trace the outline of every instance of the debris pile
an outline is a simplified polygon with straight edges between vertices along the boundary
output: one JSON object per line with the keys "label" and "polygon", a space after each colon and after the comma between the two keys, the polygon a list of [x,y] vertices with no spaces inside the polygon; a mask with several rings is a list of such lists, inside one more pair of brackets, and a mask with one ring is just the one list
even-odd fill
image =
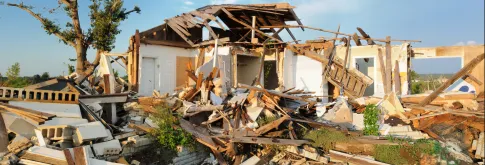
{"label": "debris pile", "polygon": [[[371,38],[361,28],[357,28],[362,36],[346,34],[302,25],[289,3],[278,4],[240,5],[213,5],[165,20],[166,24],[135,35],[131,39],[129,53],[121,54],[102,53],[96,74],[85,77],[76,73],[23,88],[0,87],[0,164],[94,164],[222,164],[333,164],[337,163],[364,164],[436,164],[483,163],[485,152],[485,126],[484,93],[451,91],[449,87],[460,79],[472,79],[470,73],[484,58],[484,53],[468,61],[464,67],[430,94],[409,95],[407,72],[412,54],[411,46],[407,43],[398,46],[400,53],[391,57],[391,41],[408,42],[404,40],[379,39]],[[177,67],[164,70],[162,65],[149,56],[151,66],[142,66],[144,57],[140,55],[141,40],[146,44],[154,43],[173,48],[199,48],[196,65],[192,65],[192,54],[176,59]],[[283,76],[297,69],[290,60],[303,57],[302,61],[320,66],[321,72],[314,75],[328,86],[328,95],[315,95],[316,91],[286,87],[283,82],[297,77]],[[366,40],[376,61],[373,78],[353,67],[349,67],[350,62],[357,64],[356,59],[350,59],[350,40],[362,47],[360,40]],[[304,28],[334,33],[335,37],[329,40],[314,40],[299,44],[288,28]],[[267,89],[263,83],[267,78],[264,74],[266,53],[275,61],[275,88]],[[111,63],[118,59],[124,59],[129,81],[116,77]],[[213,40],[204,41],[189,33],[188,29],[205,26],[209,31]],[[284,28],[289,32],[295,43],[281,41],[278,35]],[[167,93],[160,93],[154,84],[176,88]],[[146,71],[157,74],[158,81],[140,73]],[[227,31],[216,18],[219,13],[222,21],[230,23]],[[217,29],[208,24],[212,19],[222,27]],[[256,16],[249,18],[255,12],[264,23],[256,23]],[[286,25],[285,20],[297,21],[299,25]],[[167,74],[154,71],[156,65],[159,70],[176,72]],[[180,39],[175,34],[188,44],[168,41]],[[370,59],[366,56],[361,60],[367,65]],[[345,49],[345,54],[336,54],[340,48]],[[339,40],[345,44],[336,46],[335,40]],[[260,30],[273,31],[271,36]],[[379,45],[374,42],[385,42],[385,46]],[[473,83],[483,83],[475,78]],[[385,48],[385,63],[382,53]],[[110,56],[119,56],[112,61]],[[251,33],[250,43],[246,41]],[[365,94],[372,87],[371,94]],[[253,22],[251,26],[244,22]],[[162,85],[161,80],[168,82]]]}

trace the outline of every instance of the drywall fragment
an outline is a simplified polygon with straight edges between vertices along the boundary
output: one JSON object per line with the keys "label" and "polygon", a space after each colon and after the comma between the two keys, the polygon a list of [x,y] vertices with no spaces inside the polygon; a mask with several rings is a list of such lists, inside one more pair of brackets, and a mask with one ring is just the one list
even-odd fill
{"label": "drywall fragment", "polygon": [[16,118],[8,128],[8,130],[9,130],[19,135],[30,138],[35,135],[34,129],[37,127],[23,119],[19,118]]}
{"label": "drywall fragment", "polygon": [[95,152],[96,156],[109,155],[115,155],[120,153],[121,149],[122,149],[119,141],[117,140],[113,140],[109,141],[98,143],[93,144],[94,154]]}
{"label": "drywall fragment", "polygon": [[352,120],[353,119],[352,123],[355,129],[358,130],[363,130],[364,128],[364,114],[360,114],[354,113],[353,114]]}

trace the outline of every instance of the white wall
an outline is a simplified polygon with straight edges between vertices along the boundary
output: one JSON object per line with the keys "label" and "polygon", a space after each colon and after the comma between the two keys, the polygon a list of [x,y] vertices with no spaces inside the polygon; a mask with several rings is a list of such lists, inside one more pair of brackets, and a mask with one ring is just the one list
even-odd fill
{"label": "white wall", "polygon": [[[309,58],[305,56],[298,55],[294,55],[290,50],[285,50],[284,71],[284,84],[285,88],[289,88],[296,87],[295,89],[302,89],[306,91],[316,92],[314,95],[318,96],[327,95],[328,91],[328,87],[326,82],[322,85],[322,64],[319,62]],[[325,96],[322,101],[326,102],[329,100]]]}
{"label": "white wall", "polygon": [[[143,57],[155,58],[155,90],[157,90],[161,93],[173,93],[173,91],[176,87],[176,56],[189,57],[195,57],[199,52],[195,49],[190,49],[174,47],[158,45],[154,45],[142,44],[140,47],[140,62],[139,66],[140,72],[140,80],[144,78],[142,67],[142,63]],[[140,93],[139,94],[143,96],[148,96],[152,95],[152,91],[143,90],[145,84],[140,81],[139,88]]]}

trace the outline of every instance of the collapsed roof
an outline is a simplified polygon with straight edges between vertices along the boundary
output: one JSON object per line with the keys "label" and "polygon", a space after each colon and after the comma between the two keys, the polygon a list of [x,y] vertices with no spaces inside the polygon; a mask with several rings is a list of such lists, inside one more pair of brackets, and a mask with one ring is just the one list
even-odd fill
{"label": "collapsed roof", "polygon": [[[146,43],[182,47],[194,47],[212,44],[211,40],[217,39],[221,42],[228,42],[244,44],[251,43],[251,33],[253,29],[257,40],[251,44],[261,44],[273,40],[277,42],[283,42],[278,33],[286,29],[290,35],[295,40],[289,28],[280,28],[277,32],[274,28],[277,27],[285,26],[287,21],[296,21],[301,26],[303,26],[301,22],[293,10],[294,6],[292,6],[287,3],[278,3],[274,4],[228,5],[229,4],[217,5],[210,5],[164,20],[166,23],[140,33],[141,41]],[[205,28],[210,32],[209,40],[203,42],[202,35],[202,29]],[[257,28],[253,28],[253,18],[255,19],[254,24]],[[301,27],[302,31],[305,28]]]}

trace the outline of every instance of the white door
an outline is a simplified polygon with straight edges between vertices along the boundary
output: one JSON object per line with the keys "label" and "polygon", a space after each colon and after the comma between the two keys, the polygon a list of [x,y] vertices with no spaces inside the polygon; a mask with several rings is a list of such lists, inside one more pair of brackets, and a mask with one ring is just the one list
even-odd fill
{"label": "white door", "polygon": [[142,61],[141,80],[140,90],[140,94],[144,96],[150,96],[155,88],[155,58],[142,57]]}

